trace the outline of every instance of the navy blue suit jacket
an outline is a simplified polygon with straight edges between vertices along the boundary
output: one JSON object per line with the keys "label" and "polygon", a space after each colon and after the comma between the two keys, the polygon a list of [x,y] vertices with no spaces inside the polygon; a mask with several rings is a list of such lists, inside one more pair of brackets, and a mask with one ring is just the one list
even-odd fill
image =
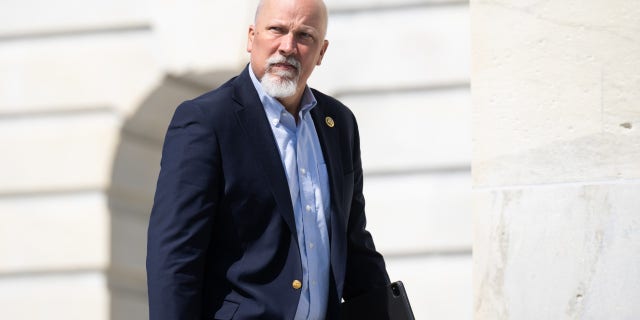
{"label": "navy blue suit jacket", "polygon": [[[176,110],[165,137],[160,172],[148,232],[147,272],[150,319],[294,319],[301,291],[292,287],[293,280],[302,279],[302,269],[292,205],[285,173],[272,132],[257,93],[246,68],[243,72],[217,89],[180,105]],[[365,221],[362,172],[357,125],[353,114],[337,100],[314,90],[318,104],[311,112],[328,169],[331,193],[330,246],[331,281],[327,319],[338,318],[340,301],[389,283],[383,259],[376,251],[370,234],[365,230]],[[331,117],[335,125],[331,128],[326,122],[326,117]]]}

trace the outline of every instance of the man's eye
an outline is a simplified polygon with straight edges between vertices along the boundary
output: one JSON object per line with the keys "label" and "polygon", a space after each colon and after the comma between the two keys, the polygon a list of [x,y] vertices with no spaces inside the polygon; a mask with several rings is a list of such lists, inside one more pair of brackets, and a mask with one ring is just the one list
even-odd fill
{"label": "man's eye", "polygon": [[303,32],[299,33],[298,32],[298,37],[300,40],[307,41],[312,41],[313,39],[313,35],[309,33]]}
{"label": "man's eye", "polygon": [[278,32],[278,33],[282,32],[282,28],[278,27],[269,27],[268,29],[271,31]]}

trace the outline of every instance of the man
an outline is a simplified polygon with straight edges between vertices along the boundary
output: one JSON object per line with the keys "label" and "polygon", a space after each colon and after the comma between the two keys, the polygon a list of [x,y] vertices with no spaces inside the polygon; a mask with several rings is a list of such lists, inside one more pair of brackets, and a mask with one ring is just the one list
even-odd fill
{"label": "man", "polygon": [[389,283],[383,259],[376,251],[370,235],[366,230],[358,131],[353,114],[337,100],[307,87],[306,82],[316,65],[320,65],[328,46],[325,36],[328,20],[326,7],[321,0],[264,0],[259,3],[254,25],[249,27],[247,50],[250,54],[250,64],[242,73],[217,89],[180,105],[175,112],[165,139],[161,167],[148,233],[147,273],[150,319],[339,319],[339,302]]}

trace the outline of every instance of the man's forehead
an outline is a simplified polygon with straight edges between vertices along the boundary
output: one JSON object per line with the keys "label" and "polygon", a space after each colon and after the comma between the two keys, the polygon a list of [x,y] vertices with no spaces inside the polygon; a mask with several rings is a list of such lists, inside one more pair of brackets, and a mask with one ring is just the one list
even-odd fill
{"label": "man's forehead", "polygon": [[327,16],[326,8],[322,0],[261,0],[256,13],[256,21],[263,19],[270,21],[278,19],[285,21],[291,20],[291,17],[301,18],[304,23],[310,26],[317,26],[319,27],[326,24]]}
{"label": "man's forehead", "polygon": [[311,29],[319,31],[323,29],[322,20],[319,18],[312,18],[308,17],[299,19],[295,19],[293,22],[289,17],[272,16],[268,17],[264,17],[262,23],[267,25],[271,24],[278,25],[295,27],[300,29],[307,30]]}

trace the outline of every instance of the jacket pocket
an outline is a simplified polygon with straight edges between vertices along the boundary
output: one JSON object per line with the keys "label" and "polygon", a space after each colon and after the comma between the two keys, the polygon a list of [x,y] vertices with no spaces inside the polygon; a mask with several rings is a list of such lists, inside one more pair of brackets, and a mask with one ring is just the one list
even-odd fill
{"label": "jacket pocket", "polygon": [[239,304],[237,303],[225,300],[222,305],[220,309],[216,312],[213,319],[225,320],[229,320],[232,319],[237,310],[239,306]]}

